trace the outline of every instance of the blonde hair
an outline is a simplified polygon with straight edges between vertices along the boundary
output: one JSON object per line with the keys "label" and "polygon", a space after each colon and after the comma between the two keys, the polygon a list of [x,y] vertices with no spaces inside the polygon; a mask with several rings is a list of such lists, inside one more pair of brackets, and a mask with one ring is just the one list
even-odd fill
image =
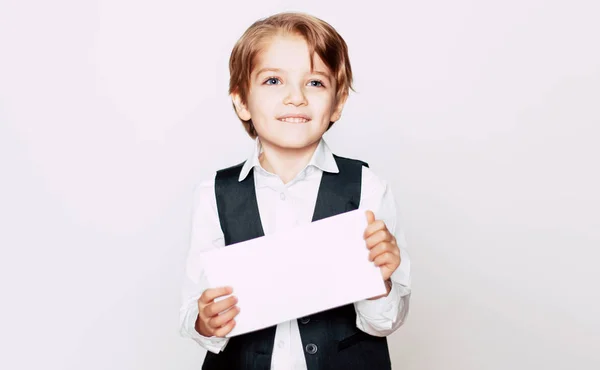
{"label": "blonde hair", "polygon": [[[232,51],[229,62],[230,77],[229,94],[238,94],[242,103],[247,105],[251,74],[254,68],[256,58],[267,39],[278,34],[296,34],[302,36],[306,41],[308,45],[312,71],[313,67],[313,57],[315,53],[319,56],[332,73],[336,83],[336,101],[347,96],[352,88],[352,75],[347,46],[344,40],[332,26],[320,19],[307,14],[295,12],[284,12],[257,21],[250,26],[236,43]],[[251,120],[245,121],[240,119],[251,138],[256,138],[257,134]],[[334,124],[331,122],[328,129]]]}

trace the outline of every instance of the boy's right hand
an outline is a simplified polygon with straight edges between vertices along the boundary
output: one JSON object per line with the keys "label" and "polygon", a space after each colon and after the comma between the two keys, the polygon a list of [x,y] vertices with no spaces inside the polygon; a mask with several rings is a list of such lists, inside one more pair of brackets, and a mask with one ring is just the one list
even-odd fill
{"label": "boy's right hand", "polygon": [[239,307],[235,306],[237,302],[237,298],[232,296],[217,302],[214,302],[215,299],[232,293],[232,287],[219,287],[221,288],[206,289],[198,300],[198,306],[199,314],[195,326],[196,330],[200,334],[206,337],[225,337],[235,326],[235,317],[240,312]]}

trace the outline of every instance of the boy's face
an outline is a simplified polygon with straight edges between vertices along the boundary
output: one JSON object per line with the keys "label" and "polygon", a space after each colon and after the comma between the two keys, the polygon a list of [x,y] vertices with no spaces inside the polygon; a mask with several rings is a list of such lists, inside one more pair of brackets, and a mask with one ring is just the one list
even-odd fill
{"label": "boy's face", "polygon": [[251,119],[262,143],[286,149],[300,149],[310,147],[318,142],[327,129],[330,123],[339,119],[344,101],[336,101],[336,89],[334,77],[317,54],[313,57],[314,69],[311,73],[308,46],[303,37],[294,35],[279,35],[267,41],[262,51],[257,57],[255,67],[252,72],[247,104],[243,105],[237,95],[232,96],[240,119],[247,120]]}

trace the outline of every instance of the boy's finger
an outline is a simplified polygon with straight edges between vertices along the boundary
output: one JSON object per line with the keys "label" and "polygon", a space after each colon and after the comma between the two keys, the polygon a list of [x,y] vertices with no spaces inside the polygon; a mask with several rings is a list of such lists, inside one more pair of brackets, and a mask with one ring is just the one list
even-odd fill
{"label": "boy's finger", "polygon": [[217,337],[225,337],[228,333],[232,332],[231,331],[235,326],[235,320],[232,320],[227,323],[227,324],[220,328],[214,331],[214,335]]}
{"label": "boy's finger", "polygon": [[209,324],[211,327],[216,329],[221,327],[225,325],[239,314],[240,310],[238,306],[235,306],[226,312],[213,318],[209,320]]}
{"label": "boy's finger", "polygon": [[200,298],[200,301],[205,304],[207,304],[211,302],[216,298],[226,295],[231,294],[232,292],[232,288],[230,287],[220,287],[218,288],[208,289],[203,292]]}
{"label": "boy's finger", "polygon": [[364,239],[368,237],[374,233],[380,230],[386,230],[386,226],[383,220],[375,220],[367,226],[363,235]]}
{"label": "boy's finger", "polygon": [[368,249],[370,249],[381,243],[386,242],[390,242],[391,244],[391,235],[387,232],[384,230],[379,230],[369,236],[365,241]]}
{"label": "boy's finger", "polygon": [[373,261],[380,255],[386,253],[391,253],[391,249],[389,243],[380,243],[371,249],[369,255],[369,261]]}
{"label": "boy's finger", "polygon": [[376,257],[373,262],[378,267],[379,267],[386,264],[391,264],[395,261],[393,261],[394,256],[390,253],[383,253]]}
{"label": "boy's finger", "polygon": [[238,300],[236,296],[232,296],[218,302],[214,302],[206,306],[204,312],[206,315],[206,317],[213,317],[237,304]]}
{"label": "boy's finger", "polygon": [[366,211],[367,223],[370,224],[374,221],[375,221],[375,217],[373,212],[369,210]]}

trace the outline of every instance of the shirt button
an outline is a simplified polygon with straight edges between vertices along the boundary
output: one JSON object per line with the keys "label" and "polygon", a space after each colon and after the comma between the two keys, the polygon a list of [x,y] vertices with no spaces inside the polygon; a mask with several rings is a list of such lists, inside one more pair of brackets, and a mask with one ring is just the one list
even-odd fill
{"label": "shirt button", "polygon": [[312,355],[316,353],[317,353],[318,347],[314,344],[311,343],[307,345],[306,348],[305,347],[307,353]]}
{"label": "shirt button", "polygon": [[285,200],[286,197],[284,193],[282,193],[284,192],[280,193],[280,198],[281,200]]}
{"label": "shirt button", "polygon": [[282,340],[281,339],[278,343],[278,347],[280,348],[284,348],[285,344],[286,343]]}
{"label": "shirt button", "polygon": [[300,321],[302,324],[306,324],[310,322],[310,317],[302,317],[301,319],[300,317]]}

